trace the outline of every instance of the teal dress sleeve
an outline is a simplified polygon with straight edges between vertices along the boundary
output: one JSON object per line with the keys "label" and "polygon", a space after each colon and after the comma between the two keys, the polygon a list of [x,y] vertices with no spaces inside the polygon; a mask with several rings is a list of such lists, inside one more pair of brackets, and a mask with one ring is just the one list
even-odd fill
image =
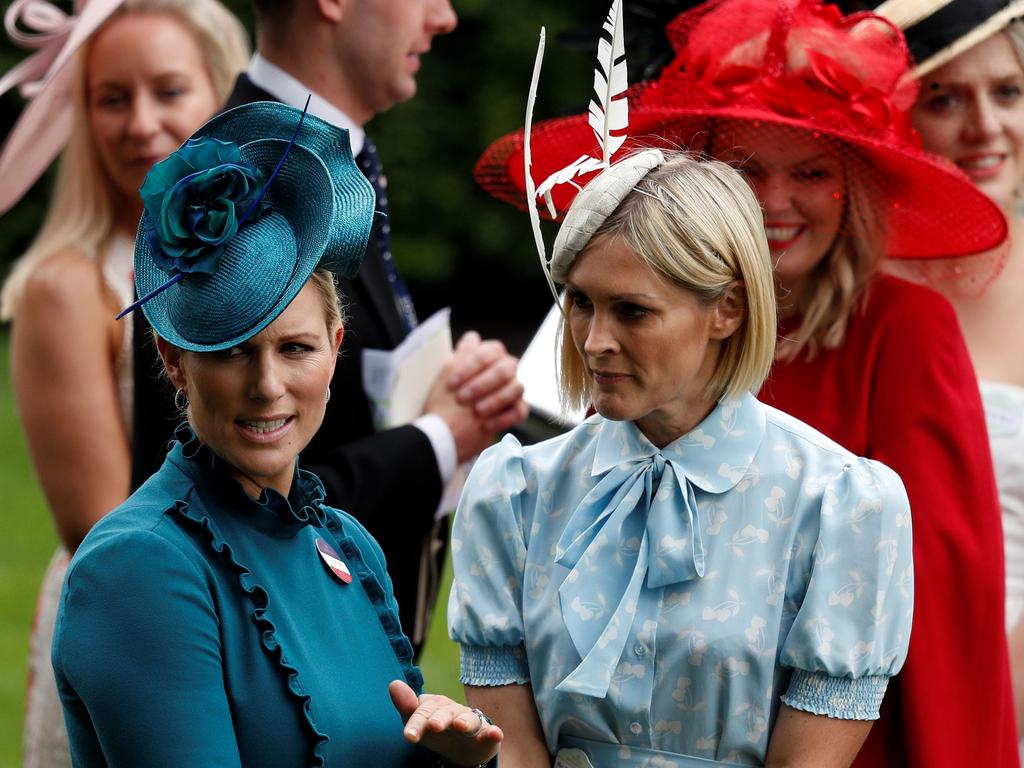
{"label": "teal dress sleeve", "polygon": [[[217,619],[201,574],[190,559],[168,540],[143,529],[103,543],[75,561],[68,573],[55,635],[54,658],[58,686],[65,707],[89,708],[81,717],[68,717],[69,733],[74,766],[108,765],[112,768],[176,768],[186,765],[224,768],[242,765],[226,694]],[[78,696],[67,695],[72,687]]]}
{"label": "teal dress sleeve", "polygon": [[522,516],[521,499],[526,486],[521,445],[510,435],[481,454],[469,475],[455,517],[451,545],[454,575],[448,606],[449,636],[460,645],[461,667],[460,681],[467,685],[490,686],[528,683],[530,678],[524,645],[522,599],[527,537]]}
{"label": "teal dress sleeve", "polygon": [[875,461],[858,458],[845,465],[825,486],[821,508],[818,539],[813,551],[810,577],[792,627],[781,651],[781,664],[794,670],[788,688],[781,700],[790,707],[834,718],[876,720],[889,679],[899,671],[907,655],[913,606],[913,573],[910,507],[903,485],[897,474]]}

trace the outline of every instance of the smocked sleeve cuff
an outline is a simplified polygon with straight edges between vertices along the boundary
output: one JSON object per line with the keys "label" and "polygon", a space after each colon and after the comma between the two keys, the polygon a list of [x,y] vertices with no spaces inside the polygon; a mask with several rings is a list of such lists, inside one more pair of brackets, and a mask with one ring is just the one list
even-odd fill
{"label": "smocked sleeve cuff", "polygon": [[525,649],[522,645],[514,646],[486,646],[460,645],[460,660],[461,672],[459,681],[466,685],[483,686],[496,686],[514,684],[525,684],[531,681]]}
{"label": "smocked sleeve cuff", "polygon": [[855,679],[846,677],[833,677],[823,672],[811,672],[794,669],[788,690],[781,700],[785,704],[793,708],[838,719],[861,720],[874,720],[879,718],[879,709],[889,680],[889,676],[866,676]]}

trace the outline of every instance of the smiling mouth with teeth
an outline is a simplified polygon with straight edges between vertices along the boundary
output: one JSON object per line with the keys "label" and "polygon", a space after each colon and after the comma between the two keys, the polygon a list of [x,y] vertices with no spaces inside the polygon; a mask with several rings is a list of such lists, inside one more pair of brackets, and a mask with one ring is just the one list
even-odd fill
{"label": "smiling mouth with teeth", "polygon": [[772,243],[779,243],[788,242],[794,239],[799,235],[803,228],[801,225],[771,226],[765,225],[765,232],[767,240]]}
{"label": "smiling mouth with teeth", "polygon": [[1000,155],[986,155],[986,156],[960,160],[957,164],[962,168],[966,170],[977,169],[986,169],[996,167],[1004,158]]}
{"label": "smiling mouth with teeth", "polygon": [[286,417],[269,421],[241,421],[242,425],[252,431],[259,433],[267,433],[272,432],[281,427],[289,420]]}

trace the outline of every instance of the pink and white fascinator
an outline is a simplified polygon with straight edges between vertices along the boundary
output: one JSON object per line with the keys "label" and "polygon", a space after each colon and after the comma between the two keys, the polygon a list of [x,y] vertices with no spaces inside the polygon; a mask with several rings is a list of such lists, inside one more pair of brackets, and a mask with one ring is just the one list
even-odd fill
{"label": "pink and white fascinator", "polygon": [[75,53],[125,0],[76,0],[73,14],[66,13],[48,0],[14,0],[4,14],[4,26],[10,40],[17,46],[36,51],[0,78],[0,96],[17,85],[22,96],[30,101],[7,137],[0,155],[0,215],[9,210],[43,173],[67,142],[71,131],[74,70],[69,65]]}

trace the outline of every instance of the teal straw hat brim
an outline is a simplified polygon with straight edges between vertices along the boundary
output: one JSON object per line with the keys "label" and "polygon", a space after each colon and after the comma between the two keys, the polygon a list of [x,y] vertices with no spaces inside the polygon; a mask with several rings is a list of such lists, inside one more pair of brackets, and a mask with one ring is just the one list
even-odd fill
{"label": "teal straw hat brim", "polygon": [[[141,306],[145,316],[157,333],[171,344],[190,351],[215,351],[230,348],[256,335],[274,321],[294,299],[318,267],[353,274],[364,253],[373,218],[374,192],[353,162],[346,132],[307,115],[299,137],[264,198],[270,210],[245,223],[228,243],[214,273],[192,272]],[[291,108],[270,103],[244,106],[215,118],[195,134],[238,143],[242,158],[268,177],[286,150],[299,113]],[[136,238],[135,280],[137,293],[142,297],[167,281],[170,274],[159,266],[146,233],[150,221],[144,215]],[[253,120],[244,119],[253,106],[257,107]],[[260,137],[244,144],[245,137]],[[285,121],[279,110],[288,110]]]}

